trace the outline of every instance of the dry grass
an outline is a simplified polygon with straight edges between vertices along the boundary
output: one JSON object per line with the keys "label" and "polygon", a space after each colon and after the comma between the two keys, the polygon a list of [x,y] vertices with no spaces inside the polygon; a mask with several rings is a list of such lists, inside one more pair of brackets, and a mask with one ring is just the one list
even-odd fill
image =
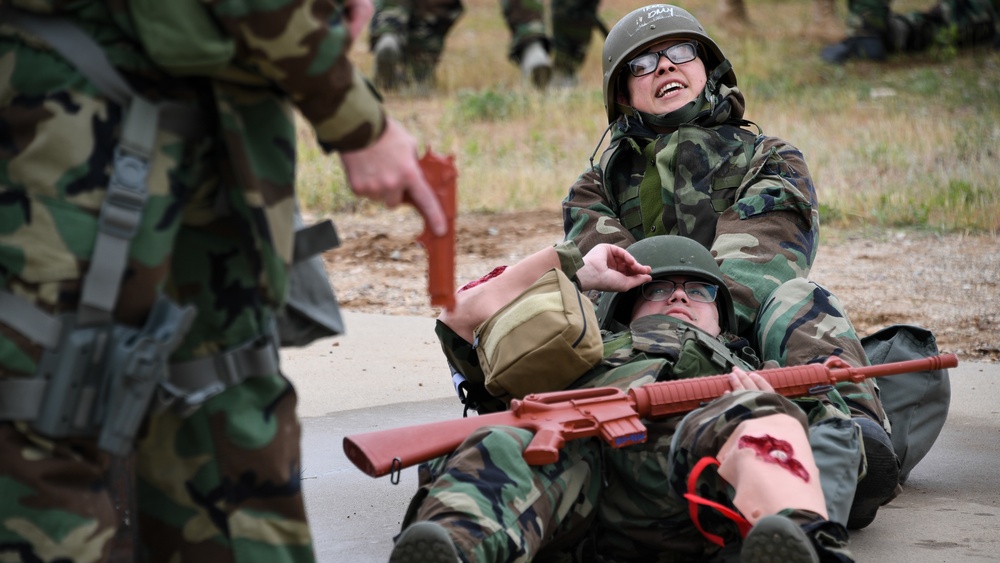
{"label": "dry grass", "polygon": [[[826,224],[912,226],[934,230],[1000,233],[1000,50],[980,50],[956,54],[942,51],[894,59],[884,64],[859,63],[834,68],[819,62],[818,50],[841,29],[811,29],[811,3],[774,0],[747,3],[754,23],[748,30],[723,27],[716,17],[717,1],[697,0],[682,4],[697,16],[733,62],[748,103],[748,118],[760,123],[766,134],[782,137],[802,149],[814,175]],[[455,156],[459,172],[460,206],[463,211],[557,208],[568,187],[586,167],[606,125],[601,92],[600,52],[602,37],[596,32],[577,88],[538,93],[523,84],[517,68],[507,60],[509,35],[494,0],[466,0],[466,11],[450,35],[438,73],[438,87],[431,95],[417,96],[393,93],[386,96],[386,106],[424,145]],[[336,159],[323,158],[304,131],[300,187],[305,205],[319,212],[355,206]],[[611,25],[635,6],[634,2],[607,0],[601,4],[601,18]],[[366,41],[359,41],[352,58],[366,72],[373,68]],[[926,8],[930,1],[903,0],[895,3],[898,9]]]}

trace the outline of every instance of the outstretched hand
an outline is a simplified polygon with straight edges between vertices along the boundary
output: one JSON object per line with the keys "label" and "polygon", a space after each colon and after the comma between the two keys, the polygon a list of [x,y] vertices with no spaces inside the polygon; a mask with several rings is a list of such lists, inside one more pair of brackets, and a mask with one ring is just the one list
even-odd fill
{"label": "outstretched hand", "polygon": [[446,216],[432,189],[427,182],[419,165],[415,140],[401,125],[391,118],[387,118],[385,131],[373,145],[356,151],[342,152],[340,156],[351,188],[355,195],[383,203],[387,208],[394,208],[404,201],[404,196],[413,203],[435,236],[446,235],[448,227]]}
{"label": "outstretched hand", "polygon": [[583,257],[584,266],[578,270],[576,274],[581,290],[586,291],[592,290],[607,291],[626,291],[651,280],[651,268],[637,262],[633,256],[620,247],[609,244],[601,244],[596,246]]}

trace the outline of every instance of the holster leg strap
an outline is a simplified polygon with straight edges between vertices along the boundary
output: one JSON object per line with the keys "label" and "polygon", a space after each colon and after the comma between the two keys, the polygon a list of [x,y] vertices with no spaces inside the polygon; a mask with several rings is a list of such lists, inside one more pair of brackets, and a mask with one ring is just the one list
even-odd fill
{"label": "holster leg strap", "polygon": [[276,375],[279,371],[279,350],[274,338],[268,335],[247,343],[223,353],[169,365],[168,388],[169,393],[181,401],[183,409],[195,407],[228,388],[241,383],[249,378]]}

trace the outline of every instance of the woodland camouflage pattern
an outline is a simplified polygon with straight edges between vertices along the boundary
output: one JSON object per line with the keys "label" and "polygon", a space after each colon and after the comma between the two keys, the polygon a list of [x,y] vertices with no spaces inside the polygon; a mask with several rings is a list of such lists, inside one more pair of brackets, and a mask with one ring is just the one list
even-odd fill
{"label": "woodland camouflage pattern", "polygon": [[[825,419],[847,417],[845,409],[812,398],[799,405],[771,393],[740,392],[728,394],[689,414],[646,423],[649,441],[620,449],[607,448],[600,439],[567,441],[556,464],[533,468],[525,463],[521,454],[534,435],[529,431],[508,427],[483,428],[472,434],[454,454],[420,466],[420,488],[404,518],[403,529],[415,521],[432,520],[446,527],[464,560],[518,562],[537,561],[706,561],[720,552],[693,525],[685,498],[688,474],[701,457],[713,456],[743,420],[781,413],[791,415],[805,427]],[[613,386],[623,390],[674,377],[673,368],[682,365],[703,370],[694,377],[726,373],[736,364],[748,369],[750,365],[733,358],[721,363],[677,334],[697,330],[669,317],[655,315],[638,320],[626,333],[609,334],[605,339],[606,360],[582,377],[573,388]],[[709,469],[699,481],[697,495],[731,507],[733,489]],[[702,509],[698,517],[708,532],[722,535],[730,545],[740,539],[735,525],[712,510]],[[846,535],[833,534],[831,549],[850,562]]]}
{"label": "woodland camouflage pattern", "polygon": [[[785,141],[743,128],[744,95],[737,89],[721,85],[716,102],[707,101],[697,118],[668,134],[656,134],[635,117],[622,115],[611,126],[612,138],[599,163],[579,176],[563,202],[565,239],[575,241],[583,255],[601,242],[626,247],[643,237],[670,234],[693,238],[709,248],[717,259],[735,303],[739,336],[746,337],[763,361],[772,360],[783,366],[819,362],[834,354],[854,365],[868,365],[857,335],[838,301],[825,289],[806,280],[817,253],[819,218],[815,187],[801,151]],[[860,384],[842,384],[838,387],[857,412],[883,423],[885,417],[871,381]]]}
{"label": "woodland camouflage pattern", "polygon": [[[554,0],[551,4],[552,34],[546,32],[544,5],[540,0],[500,0],[500,6],[511,36],[508,52],[511,59],[518,63],[521,50],[534,41],[541,40],[550,48],[556,68],[568,74],[576,73],[585,58],[597,21],[598,0]],[[371,27],[370,44],[372,49],[384,33],[393,33],[405,41],[404,53],[410,65],[436,65],[443,51],[446,35],[465,10],[461,0],[385,0],[377,3]]]}
{"label": "woodland camouflage pattern", "polygon": [[551,34],[546,34],[544,7],[540,0],[500,0],[504,17],[511,32],[509,55],[512,60],[518,63],[521,51],[533,41],[540,40],[546,42],[549,52],[553,54],[553,63],[556,71],[569,75],[575,74],[584,61],[595,27],[599,24],[597,11],[600,0],[552,0],[550,4],[552,28]]}
{"label": "woodland camouflage pattern", "polygon": [[[339,3],[309,0],[228,2],[203,2],[236,45],[235,60],[212,77],[177,78],[156,68],[141,49],[124,0],[85,2],[52,0],[12,3],[26,9],[69,16],[98,41],[138,91],[154,101],[169,99],[196,107],[204,116],[205,133],[189,140],[164,128],[157,135],[143,221],[134,240],[115,315],[120,323],[141,325],[160,290],[181,304],[196,304],[200,313],[172,361],[202,357],[267,336],[284,294],[292,247],[296,146],[293,106],[308,119],[325,151],[363,148],[375,141],[386,125],[381,104],[348,62],[349,39]],[[195,414],[183,419],[169,411],[150,417],[136,455],[142,541],[150,560],[312,561],[313,553],[300,491],[299,425],[295,415],[296,392],[278,373],[252,379],[209,400]],[[37,38],[4,24],[0,35],[0,287],[53,314],[74,312],[94,245],[98,213],[106,192],[114,148],[122,127],[123,109],[104,98],[95,86]],[[0,503],[0,560],[100,561],[108,556],[117,520],[101,477],[110,460],[88,440],[48,440],[19,423],[0,422]],[[0,322],[0,378],[33,375],[42,349]]]}
{"label": "woodland camouflage pattern", "polygon": [[375,9],[370,28],[370,47],[373,51],[375,46],[384,34],[391,33],[404,42],[402,50],[406,65],[412,68],[416,76],[428,75],[438,63],[443,52],[447,34],[465,11],[461,0],[383,0],[375,3]]}

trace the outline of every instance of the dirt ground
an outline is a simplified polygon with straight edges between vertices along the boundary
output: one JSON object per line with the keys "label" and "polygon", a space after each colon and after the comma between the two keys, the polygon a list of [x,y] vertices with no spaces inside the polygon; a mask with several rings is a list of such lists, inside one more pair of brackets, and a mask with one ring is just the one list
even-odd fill
{"label": "dirt ground", "polygon": [[[933,330],[942,353],[956,353],[963,361],[1000,362],[1000,239],[988,236],[936,235],[910,231],[848,232],[826,228],[811,278],[829,288],[845,305],[856,328],[862,336],[894,324],[914,324]],[[425,251],[413,241],[423,228],[418,216],[410,209],[378,211],[333,216],[342,245],[324,256],[337,297],[345,309],[368,313],[435,317],[439,310],[429,305]],[[552,210],[505,214],[464,214],[456,219],[456,288],[489,272],[493,267],[512,263],[542,247],[562,240],[562,229],[558,213]]]}

